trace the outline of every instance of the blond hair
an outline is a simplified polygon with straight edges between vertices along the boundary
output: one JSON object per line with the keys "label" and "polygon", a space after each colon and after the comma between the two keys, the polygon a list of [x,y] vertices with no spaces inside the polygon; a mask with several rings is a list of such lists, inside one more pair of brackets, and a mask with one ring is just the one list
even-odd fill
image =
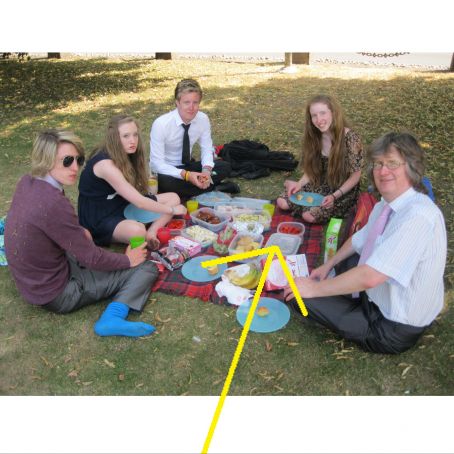
{"label": "blond hair", "polygon": [[68,143],[74,145],[80,156],[84,157],[85,153],[81,139],[72,132],[62,129],[48,129],[38,134],[38,135],[34,141],[31,156],[31,175],[37,177],[43,177],[54,167],[59,145],[62,143]]}
{"label": "blond hair", "polygon": [[184,93],[190,93],[192,92],[197,93],[200,95],[200,99],[202,99],[203,94],[202,89],[200,85],[196,80],[192,79],[182,79],[177,85],[175,89],[175,100],[179,101],[181,97]]}

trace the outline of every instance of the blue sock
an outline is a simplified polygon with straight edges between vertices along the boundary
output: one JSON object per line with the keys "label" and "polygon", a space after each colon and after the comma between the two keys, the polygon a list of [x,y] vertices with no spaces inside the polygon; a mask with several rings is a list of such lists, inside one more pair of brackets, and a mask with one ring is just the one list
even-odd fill
{"label": "blue sock", "polygon": [[149,335],[155,331],[155,327],[151,325],[141,322],[132,322],[125,320],[129,312],[129,308],[126,304],[117,302],[111,302],[107,307],[97,322],[95,323],[94,328],[95,333],[100,336],[120,336],[137,337]]}

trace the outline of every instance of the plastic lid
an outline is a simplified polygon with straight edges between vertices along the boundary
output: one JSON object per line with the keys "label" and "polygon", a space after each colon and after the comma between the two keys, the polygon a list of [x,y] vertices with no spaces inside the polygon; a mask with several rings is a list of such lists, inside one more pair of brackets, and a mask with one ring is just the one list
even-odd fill
{"label": "plastic lid", "polygon": [[273,233],[269,238],[265,246],[266,247],[274,245],[278,246],[280,248],[283,255],[292,255],[297,253],[301,243],[301,239],[298,235],[294,235],[279,233]]}

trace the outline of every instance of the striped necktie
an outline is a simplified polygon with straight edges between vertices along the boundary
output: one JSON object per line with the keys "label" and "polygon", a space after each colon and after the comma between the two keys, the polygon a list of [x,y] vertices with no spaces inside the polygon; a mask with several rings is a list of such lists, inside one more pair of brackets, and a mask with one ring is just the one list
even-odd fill
{"label": "striped necktie", "polygon": [[365,263],[372,253],[374,246],[376,240],[383,232],[392,210],[389,204],[385,204],[379,216],[373,225],[370,230],[367,238],[362,250],[358,264],[360,265]]}

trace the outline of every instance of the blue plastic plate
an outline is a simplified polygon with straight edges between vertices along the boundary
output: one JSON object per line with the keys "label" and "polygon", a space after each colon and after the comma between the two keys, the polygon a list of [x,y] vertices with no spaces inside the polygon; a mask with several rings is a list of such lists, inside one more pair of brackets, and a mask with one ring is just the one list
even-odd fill
{"label": "blue plastic plate", "polygon": [[[267,297],[261,297],[259,302],[250,327],[250,330],[254,332],[263,333],[274,332],[284,327],[288,322],[290,318],[290,312],[287,306],[283,303],[276,299]],[[239,323],[244,326],[250,308],[250,304],[240,306],[237,311],[236,316]],[[268,309],[268,314],[263,316],[259,316],[261,307]]]}
{"label": "blue plastic plate", "polygon": [[[316,193],[306,192],[297,192],[299,193],[292,194],[289,199],[291,202],[297,205],[306,206],[320,206],[324,198],[325,197],[321,195]],[[310,201],[306,200],[310,197],[313,199]],[[301,200],[298,196],[302,196]]]}
{"label": "blue plastic plate", "polygon": [[131,203],[125,207],[124,211],[124,215],[127,219],[134,220],[139,222],[146,223],[152,222],[160,217],[162,213],[157,213],[137,208],[136,206]]}
{"label": "blue plastic plate", "polygon": [[218,272],[214,275],[210,275],[207,270],[201,266],[201,262],[213,259],[220,258],[213,255],[205,255],[192,258],[184,264],[181,270],[184,277],[190,281],[201,282],[207,282],[215,280],[219,278],[227,268],[227,264],[222,264],[218,265]]}
{"label": "blue plastic plate", "polygon": [[212,207],[214,207],[214,204],[220,202],[229,201],[231,200],[231,196],[225,193],[218,191],[213,191],[209,192],[203,193],[196,197],[195,198],[199,203],[201,205]]}

